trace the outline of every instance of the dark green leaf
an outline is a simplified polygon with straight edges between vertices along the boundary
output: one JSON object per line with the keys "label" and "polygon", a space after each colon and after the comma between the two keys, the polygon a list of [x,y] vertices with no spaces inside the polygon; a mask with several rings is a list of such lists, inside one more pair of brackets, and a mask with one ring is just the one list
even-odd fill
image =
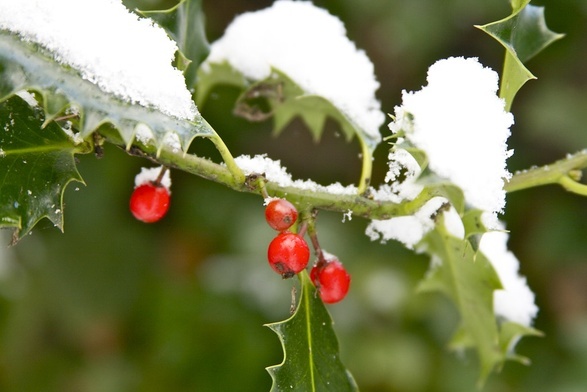
{"label": "dark green leaf", "polygon": [[51,122],[44,129],[42,126],[45,120],[42,107],[33,108],[17,95],[0,104],[0,124],[4,124],[0,132],[0,227],[15,227],[14,241],[28,233],[39,220],[46,216],[57,228],[63,229],[63,194],[66,186],[72,181],[84,182],[76,169],[73,154],[88,152],[88,147],[84,144],[76,145],[55,122]]}
{"label": "dark green leaf", "polygon": [[161,11],[139,11],[141,14],[154,20],[162,27],[166,30],[169,35],[177,43],[181,53],[178,59],[178,67],[184,71],[187,86],[191,89],[195,87],[196,83],[198,67],[207,56],[209,52],[209,45],[205,34],[204,15],[202,9],[202,0],[183,0],[172,9]]}
{"label": "dark green leaf", "polygon": [[337,339],[332,327],[332,321],[327,310],[318,295],[306,272],[299,274],[301,282],[301,293],[298,306],[293,316],[285,321],[266,325],[277,333],[282,343],[284,351],[284,361],[279,365],[267,368],[273,379],[272,392],[287,391],[298,391],[302,392],[315,391],[334,391],[341,392],[358,390],[355,382],[340,360]]}
{"label": "dark green leaf", "polygon": [[563,37],[563,35],[555,33],[547,27],[544,16],[544,7],[540,7],[529,5],[530,0],[514,0],[512,4],[513,11],[511,15],[501,20],[481,26],[476,26],[490,35],[503,45],[506,49],[506,56],[504,62],[504,68],[501,81],[500,96],[506,100],[508,111],[518,90],[529,80],[536,78],[523,64],[553,42]]}

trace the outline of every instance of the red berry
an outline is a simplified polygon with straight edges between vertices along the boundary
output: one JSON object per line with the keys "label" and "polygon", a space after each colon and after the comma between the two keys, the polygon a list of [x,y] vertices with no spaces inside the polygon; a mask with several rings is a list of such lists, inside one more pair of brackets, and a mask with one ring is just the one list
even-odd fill
{"label": "red berry", "polygon": [[268,260],[272,269],[281,275],[285,279],[291,277],[305,269],[308,263],[310,255],[310,251],[308,246],[304,239],[295,233],[287,232],[282,232],[273,239],[269,245],[268,250]]}
{"label": "red berry", "polygon": [[146,223],[151,223],[160,220],[166,213],[169,207],[170,197],[168,189],[162,186],[158,186],[151,183],[146,183],[135,188],[131,196],[130,203],[130,209],[135,218]]}
{"label": "red berry", "polygon": [[343,265],[336,259],[331,259],[324,263],[315,265],[310,272],[310,278],[318,289],[321,298],[323,302],[331,304],[341,301],[346,295],[348,293],[351,279]]}
{"label": "red berry", "polygon": [[288,229],[296,222],[298,215],[298,211],[294,205],[285,199],[272,199],[266,207],[265,212],[266,221],[274,230],[283,231]]}

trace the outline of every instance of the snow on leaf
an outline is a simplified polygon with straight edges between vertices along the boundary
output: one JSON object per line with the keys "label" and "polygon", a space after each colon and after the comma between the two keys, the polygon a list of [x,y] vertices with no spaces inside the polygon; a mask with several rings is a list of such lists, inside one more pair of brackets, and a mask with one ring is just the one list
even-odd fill
{"label": "snow on leaf", "polygon": [[301,293],[296,311],[293,316],[284,321],[266,325],[272,330],[277,333],[282,343],[284,351],[284,359],[281,364],[273,366],[267,368],[273,380],[272,392],[291,391],[305,392],[310,391],[334,391],[341,392],[359,390],[352,376],[340,361],[338,343],[332,327],[332,321],[326,309],[305,271],[298,275],[301,282]]}
{"label": "snow on leaf", "polygon": [[[204,83],[198,86],[198,104],[202,104],[215,84],[232,84],[245,90],[237,105],[237,112],[248,118],[262,120],[272,115],[275,120],[275,126],[277,133],[295,116],[302,116],[316,138],[320,136],[326,116],[331,116],[340,123],[347,137],[357,136],[372,151],[380,140],[379,128],[385,119],[374,93],[379,85],[375,78],[372,62],[346,36],[346,32],[341,21],[324,10],[316,7],[309,2],[298,2],[281,0],[266,9],[241,15],[231,24],[222,38],[212,44],[210,56],[200,69],[200,79]],[[260,99],[268,102],[268,108],[262,108]]]}
{"label": "snow on leaf", "polygon": [[[197,114],[197,110],[186,87],[183,75],[171,65],[177,47],[176,43],[169,39],[163,30],[148,19],[140,18],[134,13],[129,12],[119,0],[88,0],[81,2],[74,0],[8,0],[0,3],[0,29],[17,34],[25,41],[32,42],[45,49],[62,65],[74,68],[85,79],[97,85],[103,91],[127,102],[154,108],[168,115],[191,121]],[[107,20],[107,29],[103,22]]]}
{"label": "snow on leaf", "polygon": [[529,4],[530,0],[511,1],[513,10],[511,15],[501,20],[477,27],[493,37],[505,47],[506,53],[500,91],[500,96],[506,100],[506,110],[510,108],[517,92],[528,80],[536,78],[523,64],[556,40],[560,39],[565,35],[555,33],[547,27],[544,16],[544,7],[533,6]]}
{"label": "snow on leaf", "polygon": [[184,151],[196,136],[210,136],[214,134],[213,130],[199,114],[191,121],[180,119],[140,105],[133,105],[103,91],[95,84],[82,78],[77,71],[54,60],[51,55],[35,44],[21,40],[18,35],[0,30],[0,101],[19,91],[25,89],[38,91],[43,96],[43,103],[47,116],[47,121],[63,113],[66,108],[74,108],[79,114],[80,137],[87,138],[96,128],[105,123],[112,123],[118,130],[124,142],[130,145],[138,129],[147,125],[154,137],[153,141],[158,148],[163,147],[166,135],[170,133],[177,134]]}
{"label": "snow on leaf", "polygon": [[88,148],[83,144],[76,144],[59,126],[52,122],[42,128],[45,119],[41,108],[33,108],[17,95],[0,104],[0,123],[3,127],[0,132],[0,227],[15,227],[14,242],[26,235],[39,220],[46,216],[57,228],[63,229],[63,194],[66,187],[72,180],[84,183],[76,168],[73,155],[77,153],[88,153]]}
{"label": "snow on leaf", "polygon": [[[395,108],[395,120],[388,126],[396,134],[400,134],[409,143],[426,155],[427,169],[437,176],[422,176],[422,180],[438,182],[439,178],[449,182],[462,189],[466,201],[469,206],[493,213],[501,212],[505,205],[504,180],[511,176],[506,167],[506,159],[512,154],[507,148],[506,141],[510,134],[509,128],[513,123],[513,116],[504,110],[504,102],[496,94],[498,86],[498,75],[492,70],[483,66],[474,58],[452,57],[438,61],[429,68],[427,79],[428,84],[418,91],[412,92],[403,91],[402,106]],[[451,200],[461,213],[460,205]]]}

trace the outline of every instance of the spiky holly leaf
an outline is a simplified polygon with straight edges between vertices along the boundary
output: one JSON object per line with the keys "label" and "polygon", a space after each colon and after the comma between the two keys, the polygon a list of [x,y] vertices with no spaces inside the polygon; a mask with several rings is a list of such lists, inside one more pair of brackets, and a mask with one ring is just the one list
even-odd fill
{"label": "spiky holly leaf", "polygon": [[500,90],[500,96],[506,100],[506,110],[509,110],[517,92],[528,80],[536,78],[523,64],[553,42],[565,36],[554,32],[547,27],[544,16],[544,7],[540,7],[529,5],[530,0],[512,0],[512,6],[513,10],[511,15],[501,20],[477,27],[493,37],[506,48],[506,52]]}
{"label": "spiky holly leaf", "polygon": [[341,392],[358,390],[356,383],[339,358],[339,349],[337,339],[332,327],[332,321],[329,314],[317,293],[306,272],[299,273],[301,284],[301,293],[296,311],[292,317],[285,321],[266,325],[279,335],[284,351],[284,359],[281,364],[267,368],[273,380],[272,392],[287,391],[334,391]]}
{"label": "spiky holly leaf", "polygon": [[194,88],[196,84],[197,72],[199,66],[209,53],[209,44],[205,35],[204,22],[204,15],[202,9],[202,0],[182,0],[174,7],[168,10],[156,11],[139,11],[141,14],[154,20],[167,31],[168,35],[177,43],[181,54],[177,60],[179,68],[183,70],[187,85],[190,89]]}
{"label": "spiky holly leaf", "polygon": [[91,149],[85,143],[77,144],[53,121],[43,128],[45,120],[43,109],[39,107],[32,107],[17,95],[0,104],[0,123],[4,127],[0,131],[0,227],[15,227],[14,242],[27,234],[40,219],[46,217],[57,227],[63,230],[63,194],[66,187],[72,181],[83,182],[74,162],[74,153],[88,153]]}
{"label": "spiky holly leaf", "polygon": [[505,354],[499,346],[499,332],[493,309],[493,291],[502,287],[499,278],[489,262],[483,257],[478,257],[468,241],[457,238],[448,233],[442,221],[442,214],[439,214],[437,224],[434,230],[430,231],[423,240],[423,245],[427,252],[438,262],[434,262],[428,275],[419,285],[419,290],[423,292],[438,291],[449,297],[456,306],[461,316],[461,326],[453,338],[450,346],[455,349],[474,348],[478,355],[481,366],[481,380],[485,379],[493,369],[505,360]]}
{"label": "spiky holly leaf", "polygon": [[235,113],[252,121],[263,121],[273,116],[274,120],[275,133],[280,133],[293,118],[298,116],[303,119],[316,140],[320,139],[325,121],[329,117],[337,121],[348,140],[356,136],[372,152],[380,140],[380,135],[373,135],[360,128],[345,113],[344,109],[337,107],[327,99],[321,96],[309,94],[284,73],[277,69],[272,68],[270,75],[260,81],[250,81],[226,62],[220,63],[207,63],[200,71],[197,99],[196,104],[202,105],[216,85],[231,85],[244,90],[236,104]]}
{"label": "spiky holly leaf", "polygon": [[136,133],[137,125],[142,124],[150,128],[154,144],[160,148],[164,145],[166,134],[173,133],[177,135],[184,151],[196,136],[212,136],[216,133],[198,113],[194,121],[182,120],[165,114],[159,111],[136,104],[130,104],[102,91],[98,86],[82,78],[77,71],[54,60],[51,55],[35,44],[21,40],[18,35],[0,30],[0,101],[21,90],[36,90],[43,96],[43,104],[49,121],[61,113],[69,106],[79,109],[80,117],[79,121],[80,137],[85,138],[104,123],[110,123],[116,127],[125,143],[131,144]]}

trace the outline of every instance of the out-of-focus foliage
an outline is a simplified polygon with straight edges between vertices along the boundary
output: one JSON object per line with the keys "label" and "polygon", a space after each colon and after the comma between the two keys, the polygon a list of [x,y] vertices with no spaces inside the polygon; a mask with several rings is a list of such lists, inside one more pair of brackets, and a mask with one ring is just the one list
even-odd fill
{"label": "out-of-focus foliage", "polygon": [[[291,283],[280,279],[266,266],[266,247],[274,234],[264,223],[262,201],[257,197],[233,192],[204,180],[173,171],[172,204],[168,217],[154,226],[134,221],[127,206],[135,175],[146,162],[108,147],[102,161],[88,155],[80,157],[79,170],[88,186],[73,184],[65,191],[65,234],[60,233],[47,220],[13,248],[0,247],[0,391],[261,391],[270,389],[271,379],[263,368],[282,361],[283,352],[276,335],[262,324],[288,317]],[[458,320],[451,306],[439,296],[415,295],[416,285],[426,270],[428,261],[393,243],[374,245],[362,234],[366,223],[357,218],[344,223],[338,214],[320,213],[318,227],[323,247],[341,258],[353,276],[352,290],[344,302],[330,307],[344,361],[363,391],[440,392],[473,391],[479,371],[473,357],[458,358],[444,348]],[[528,367],[510,361],[500,374],[490,376],[484,391],[583,391],[587,366],[587,256],[585,200],[554,187],[509,194],[505,219],[512,233],[510,242],[541,308],[535,327],[545,332],[545,338],[525,338],[516,350],[534,362]],[[503,18],[511,9],[507,1],[435,0],[325,0],[316,2],[344,20],[351,38],[370,55],[382,86],[378,95],[387,113],[400,101],[401,89],[414,90],[425,84],[426,69],[437,59],[455,55],[478,56],[483,63],[500,71],[504,49],[472,25]],[[527,65],[539,79],[527,83],[518,95],[512,109],[516,119],[510,144],[516,154],[509,160],[510,171],[553,161],[570,152],[587,147],[584,109],[587,105],[584,71],[587,67],[587,3],[547,0],[532,3],[546,6],[546,20],[552,29],[567,36]],[[322,182],[355,182],[360,165],[356,146],[346,144],[335,125],[329,124],[318,146],[298,121],[273,140],[269,123],[260,124],[244,136],[240,129],[251,124],[228,116],[238,92],[219,88],[200,110],[236,154],[268,153],[301,178],[318,173]],[[217,38],[236,13],[268,6],[271,1],[204,1],[209,40]],[[130,8],[165,9],[174,2],[128,1]],[[196,139],[191,150],[217,158],[209,140]],[[0,231],[2,243],[9,243],[9,231]],[[384,163],[386,147],[374,153]],[[386,167],[377,167],[376,177],[381,178]]]}

